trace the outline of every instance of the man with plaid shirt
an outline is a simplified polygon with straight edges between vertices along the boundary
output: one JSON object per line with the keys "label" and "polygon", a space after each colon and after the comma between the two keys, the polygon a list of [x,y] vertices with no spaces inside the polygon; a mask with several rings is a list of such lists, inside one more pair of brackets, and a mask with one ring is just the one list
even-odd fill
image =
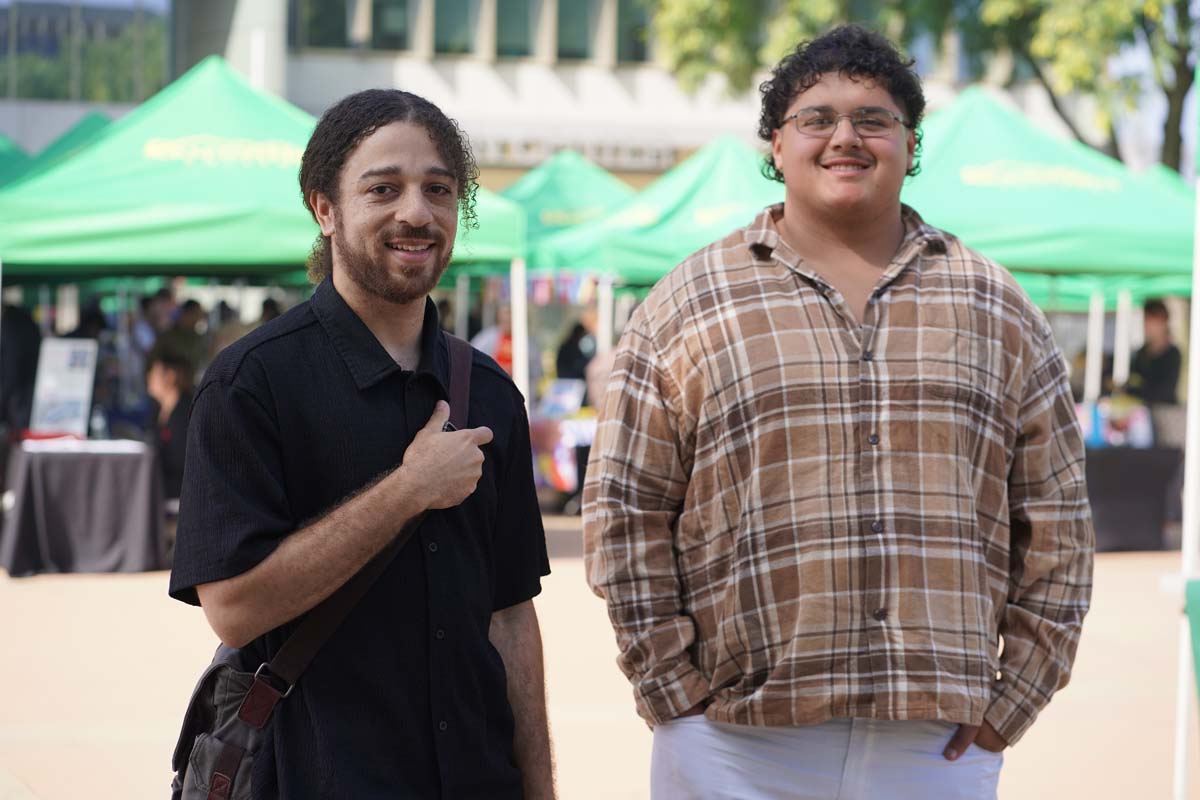
{"label": "man with plaid shirt", "polygon": [[1017,741],[1069,675],[1091,590],[1093,535],[1085,489],[1082,444],[1061,355],[1046,320],[1007,272],[899,202],[904,177],[916,174],[924,99],[918,77],[886,38],[846,25],[797,48],[764,84],[759,135],[772,145],[765,171],[786,186],[785,201],[681,263],[658,284],[625,328],[602,410],[585,489],[584,532],[589,583],[607,603],[639,714],[655,729],[651,781],[655,798],[995,798],[1003,750]]}

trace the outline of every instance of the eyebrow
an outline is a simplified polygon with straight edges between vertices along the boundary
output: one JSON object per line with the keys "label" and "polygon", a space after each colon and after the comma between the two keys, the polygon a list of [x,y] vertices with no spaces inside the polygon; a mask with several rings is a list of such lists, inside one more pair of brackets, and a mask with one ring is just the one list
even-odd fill
{"label": "eyebrow", "polygon": [[[819,113],[836,112],[836,109],[828,105],[822,105],[820,106],[805,107],[797,110],[797,114],[814,112]],[[866,106],[853,109],[850,113],[876,112],[893,113],[890,109],[874,106]]]}
{"label": "eyebrow", "polygon": [[[406,171],[397,164],[369,169],[361,174],[358,180],[360,182],[379,177],[387,177],[402,176]],[[429,176],[441,176],[456,182],[456,176],[452,171],[439,165],[427,166],[424,175]]]}

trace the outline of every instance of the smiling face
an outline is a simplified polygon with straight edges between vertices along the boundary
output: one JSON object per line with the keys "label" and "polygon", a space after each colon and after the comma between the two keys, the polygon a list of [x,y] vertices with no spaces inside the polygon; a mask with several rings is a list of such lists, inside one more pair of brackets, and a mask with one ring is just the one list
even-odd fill
{"label": "smiling face", "polygon": [[446,165],[425,128],[415,123],[395,122],[379,128],[361,142],[346,161],[339,176],[337,203],[318,193],[311,201],[323,234],[331,238],[333,249],[333,280],[340,293],[365,296],[395,304],[406,304],[423,299],[434,287],[450,260],[457,227],[458,187],[451,169]]}
{"label": "smiling face", "polygon": [[[911,167],[916,141],[911,130],[898,123],[887,137],[869,138],[859,137],[847,118],[842,118],[829,138],[810,137],[800,133],[790,120],[772,133],[773,162],[783,174],[786,187],[786,204],[803,217],[811,216],[842,221],[859,218],[873,219],[892,214],[899,215],[901,187],[907,170]],[[883,109],[904,119],[904,114],[888,91],[868,78],[851,78],[838,73],[826,73],[809,89],[798,94],[790,104],[785,117],[806,109],[822,109],[831,115],[848,114],[864,109]]]}

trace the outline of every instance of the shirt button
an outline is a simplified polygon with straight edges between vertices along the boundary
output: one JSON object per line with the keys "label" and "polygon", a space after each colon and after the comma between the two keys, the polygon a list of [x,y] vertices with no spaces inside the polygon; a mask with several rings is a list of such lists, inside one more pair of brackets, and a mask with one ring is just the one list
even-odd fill
{"label": "shirt button", "polygon": [[865,350],[862,354],[862,360],[867,361],[872,361],[874,357],[873,351],[869,350]]}
{"label": "shirt button", "polygon": [[880,437],[875,434],[871,434],[868,438],[868,443],[871,445],[878,445],[880,442]]}
{"label": "shirt button", "polygon": [[438,544],[435,542],[430,542],[428,546],[429,551],[435,553],[438,551]]}
{"label": "shirt button", "polygon": [[881,608],[875,610],[872,615],[874,619],[878,621],[882,621],[886,620],[887,616],[887,609]]}
{"label": "shirt button", "polygon": [[438,727],[439,731],[446,731],[448,728],[448,724],[445,720],[438,722]]}
{"label": "shirt button", "polygon": [[435,633],[436,639],[441,640],[445,638],[445,631],[442,629],[437,629]]}
{"label": "shirt button", "polygon": [[884,524],[880,521],[874,521],[871,526],[871,530],[876,533],[882,533],[884,530]]}

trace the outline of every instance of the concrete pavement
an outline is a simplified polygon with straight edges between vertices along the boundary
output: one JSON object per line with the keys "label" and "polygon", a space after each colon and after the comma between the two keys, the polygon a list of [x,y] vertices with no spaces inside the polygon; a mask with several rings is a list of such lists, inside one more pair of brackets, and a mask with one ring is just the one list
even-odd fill
{"label": "concrete pavement", "polygon": [[[216,644],[201,612],[168,599],[165,572],[136,575],[65,575],[13,580],[0,574],[0,628],[5,646],[0,661],[0,800],[56,800],[165,797],[169,781],[169,759],[188,694]],[[1170,578],[1178,566],[1178,554],[1105,554],[1098,558],[1094,607],[1086,624],[1072,684],[1059,694],[1024,740],[1006,756],[1000,795],[1004,800],[1170,798],[1173,744],[1176,641],[1181,600],[1170,589]],[[551,720],[556,746],[560,795],[565,800],[646,799],[650,734],[633,712],[629,687],[615,665],[616,648],[603,605],[585,586],[576,519],[547,518],[553,571],[537,604],[545,642]],[[1200,797],[1200,766],[1193,757],[1191,797]],[[1200,753],[1194,730],[1191,753]]]}

